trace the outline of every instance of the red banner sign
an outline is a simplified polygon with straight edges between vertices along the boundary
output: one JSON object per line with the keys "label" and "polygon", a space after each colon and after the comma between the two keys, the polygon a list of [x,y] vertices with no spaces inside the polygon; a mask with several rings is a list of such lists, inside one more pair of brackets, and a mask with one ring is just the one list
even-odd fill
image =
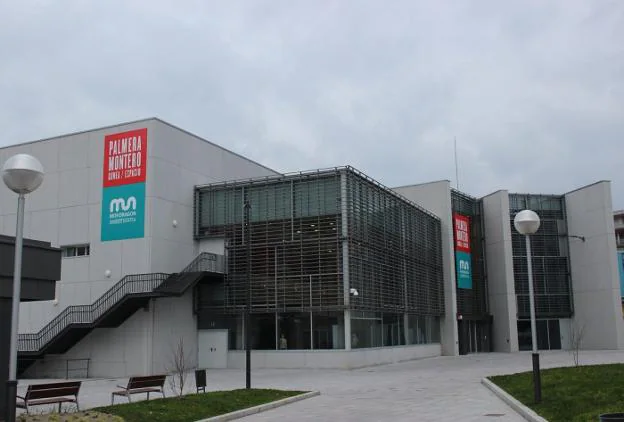
{"label": "red banner sign", "polygon": [[469,217],[458,214],[454,214],[454,228],[455,250],[469,253],[471,252],[470,243]]}
{"label": "red banner sign", "polygon": [[138,183],[145,182],[146,178],[147,146],[147,128],[139,129],[105,136],[104,166],[103,177],[103,187],[107,187]]}

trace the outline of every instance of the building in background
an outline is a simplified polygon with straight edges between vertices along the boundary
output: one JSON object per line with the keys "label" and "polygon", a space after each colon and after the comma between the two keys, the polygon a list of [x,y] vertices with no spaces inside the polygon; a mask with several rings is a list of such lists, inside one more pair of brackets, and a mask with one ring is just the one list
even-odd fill
{"label": "building in background", "polygon": [[[350,167],[282,174],[157,119],[148,119],[0,149],[0,162],[19,152],[34,154],[43,164],[46,174],[43,185],[27,201],[25,236],[46,241],[63,251],[61,278],[56,286],[54,299],[33,305],[26,303],[20,309],[20,359],[23,376],[65,377],[68,368],[78,365],[74,376],[124,376],[168,371],[175,345],[183,341],[192,366],[207,368],[243,367],[244,316],[250,286],[252,362],[254,367],[282,367],[351,368],[431,356],[495,351],[512,352],[531,347],[527,329],[528,310],[526,256],[512,223],[516,211],[531,207],[543,218],[540,230],[533,239],[539,348],[546,349],[569,348],[570,331],[581,324],[586,329],[584,349],[618,349],[624,347],[624,336],[610,183],[602,181],[562,195],[511,194],[501,190],[479,199],[453,189],[448,180],[391,188]],[[15,224],[14,197],[8,189],[0,189],[0,232],[10,234]]]}

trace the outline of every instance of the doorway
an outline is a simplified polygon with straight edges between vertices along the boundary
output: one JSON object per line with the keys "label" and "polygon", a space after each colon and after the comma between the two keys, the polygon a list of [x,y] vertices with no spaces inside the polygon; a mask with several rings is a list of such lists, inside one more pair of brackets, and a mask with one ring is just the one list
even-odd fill
{"label": "doorway", "polygon": [[[562,349],[560,323],[558,319],[544,319],[536,321],[537,341],[538,350],[558,350]],[[530,320],[518,320],[517,324],[518,330],[518,336],[519,350],[523,351],[532,350],[532,340]]]}
{"label": "doorway", "polygon": [[228,354],[228,330],[198,330],[198,367],[202,369],[223,369],[227,368]]}
{"label": "doorway", "polygon": [[487,319],[469,320],[471,319],[463,319],[458,321],[459,353],[462,355],[473,353],[491,352],[491,325]]}

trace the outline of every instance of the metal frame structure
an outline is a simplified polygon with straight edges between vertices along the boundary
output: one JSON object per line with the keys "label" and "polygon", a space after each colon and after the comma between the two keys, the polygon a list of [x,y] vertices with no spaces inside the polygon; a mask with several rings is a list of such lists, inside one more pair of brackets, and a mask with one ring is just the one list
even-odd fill
{"label": "metal frame structure", "polygon": [[524,209],[529,209],[535,211],[541,219],[541,225],[539,231],[531,236],[532,264],[534,277],[536,314],[537,318],[568,318],[574,313],[573,304],[569,257],[565,202],[565,196],[555,195],[516,194],[509,194],[510,204],[510,223],[512,227],[512,241],[514,274],[517,303],[518,319],[528,319],[530,314],[529,303],[528,274],[526,248],[524,236],[513,229],[513,219],[516,213]]}
{"label": "metal frame structure", "polygon": [[[388,313],[401,327],[407,314],[436,318],[444,314],[444,299],[440,219],[350,166],[329,169],[198,186],[195,190],[195,238],[221,238],[225,241],[227,269],[223,285],[199,286],[196,302],[198,311],[208,311],[213,315],[242,315],[246,306],[247,253],[250,258],[251,314],[258,314],[281,313],[308,313],[312,322],[312,315],[341,314],[345,311],[357,311],[355,318],[371,312],[381,314],[380,320]],[[245,230],[243,208],[247,201],[250,206],[249,231]]]}

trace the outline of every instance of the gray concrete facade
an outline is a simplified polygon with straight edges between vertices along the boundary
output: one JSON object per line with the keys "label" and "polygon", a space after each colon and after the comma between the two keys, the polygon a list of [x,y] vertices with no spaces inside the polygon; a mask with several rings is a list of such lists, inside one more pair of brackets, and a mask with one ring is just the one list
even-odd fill
{"label": "gray concrete facade", "polygon": [[[20,333],[35,333],[68,306],[93,303],[109,288],[126,275],[181,271],[198,253],[193,236],[193,189],[194,185],[236,179],[276,175],[275,171],[157,119],[147,119],[0,149],[0,162],[17,153],[30,153],[42,162],[45,172],[44,183],[27,199],[24,233],[26,237],[50,241],[53,246],[90,245],[90,255],[63,259],[55,300],[23,305],[20,310]],[[70,358],[87,358],[91,360],[90,376],[122,376],[162,370],[167,361],[159,352],[172,350],[171,333],[183,338],[189,350],[195,350],[192,361],[196,362],[196,326],[189,296],[179,298],[164,299],[135,314],[118,328],[95,330],[63,356],[48,356],[29,370],[40,375],[53,376],[62,360]],[[147,129],[147,165],[146,172],[144,237],[101,242],[101,229],[105,136],[138,129]],[[14,196],[3,184],[0,188],[0,233],[11,234],[15,226]]]}
{"label": "gray concrete facade", "polygon": [[585,349],[624,349],[624,330],[615,239],[610,182],[602,181],[571,192],[565,195],[569,235],[582,236],[584,241],[572,236],[568,237],[569,243],[571,272],[574,303],[574,315],[571,330],[584,327],[581,347]]}
{"label": "gray concrete facade", "polygon": [[507,191],[499,191],[483,198],[485,245],[487,260],[488,286],[490,309],[493,316],[493,350],[499,352],[514,352],[519,350],[516,318],[517,308],[514,283],[513,262],[510,221],[509,196]]}

